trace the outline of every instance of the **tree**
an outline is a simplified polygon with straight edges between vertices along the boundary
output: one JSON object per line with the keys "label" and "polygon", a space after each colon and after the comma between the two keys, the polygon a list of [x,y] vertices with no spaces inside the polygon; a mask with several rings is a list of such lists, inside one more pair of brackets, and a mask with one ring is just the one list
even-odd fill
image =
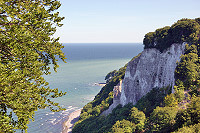
{"label": "tree", "polygon": [[177,113],[177,109],[173,107],[157,107],[151,114],[149,118],[149,126],[151,131],[154,132],[168,132],[172,131],[173,127],[175,123],[175,118]]}
{"label": "tree", "polygon": [[179,130],[174,133],[178,133],[187,133],[185,132],[190,133],[199,133],[200,131],[200,123],[194,125],[188,126],[190,127],[185,126],[179,129],[177,129]]}
{"label": "tree", "polygon": [[176,121],[176,128],[181,128],[185,126],[189,126],[194,125],[200,123],[200,97],[192,97],[190,103],[187,107],[187,109],[181,110],[179,110],[177,114],[175,119]]}
{"label": "tree", "polygon": [[129,119],[133,124],[134,122],[136,126],[136,130],[140,132],[143,130],[145,123],[146,118],[144,113],[141,111],[140,111],[135,107],[133,107],[130,111]]}
{"label": "tree", "polygon": [[198,18],[194,19],[182,19],[178,21],[170,27],[168,26],[158,29],[154,32],[150,32],[145,35],[143,42],[145,46],[144,48],[156,48],[162,52],[166,49],[170,47],[173,43],[179,43],[186,42],[190,44],[198,44],[200,41],[199,37],[200,29],[200,24],[199,26],[200,19]]}
{"label": "tree", "polygon": [[186,45],[186,51],[185,49],[186,53],[185,54],[181,56],[181,60],[177,65],[175,72],[175,79],[180,82],[181,81],[185,83],[183,84],[186,89],[187,89],[192,85],[196,85],[196,82],[199,77],[199,59],[198,55],[197,46],[195,45],[190,45],[192,46]]}
{"label": "tree", "polygon": [[191,102],[188,106],[187,111],[189,115],[190,113],[190,116],[192,124],[196,124],[200,123],[200,97],[193,97],[191,100]]}
{"label": "tree", "polygon": [[[53,111],[58,111],[62,109],[58,104],[52,101],[52,99],[63,95],[66,93],[58,92],[58,89],[49,89],[48,84],[43,77],[44,74],[50,74],[50,64],[52,64],[55,71],[58,66],[57,62],[59,57],[63,61],[65,60],[65,56],[61,49],[64,47],[58,42],[59,38],[53,38],[53,35],[56,31],[56,27],[62,27],[60,23],[64,18],[59,16],[59,12],[55,12],[61,5],[59,1],[55,0],[1,0],[0,3],[0,132],[14,132],[15,129],[19,129],[23,131],[27,131],[27,125],[31,118],[33,121],[34,112],[40,109],[49,108]],[[13,115],[18,117],[14,119]]]}
{"label": "tree", "polygon": [[146,116],[149,116],[157,106],[161,106],[163,105],[164,97],[169,93],[170,93],[169,89],[171,88],[169,87],[163,88],[159,88],[155,87],[157,88],[151,88],[153,89],[149,92],[138,101],[135,106],[136,107],[140,110],[144,112]]}
{"label": "tree", "polygon": [[113,71],[108,73],[105,78],[107,84],[114,76],[118,75],[117,74],[117,70],[115,70]]}
{"label": "tree", "polygon": [[135,128],[135,124],[127,120],[122,119],[124,120],[120,121],[118,121],[113,125],[112,129],[112,133],[130,133],[135,132],[136,126]]}

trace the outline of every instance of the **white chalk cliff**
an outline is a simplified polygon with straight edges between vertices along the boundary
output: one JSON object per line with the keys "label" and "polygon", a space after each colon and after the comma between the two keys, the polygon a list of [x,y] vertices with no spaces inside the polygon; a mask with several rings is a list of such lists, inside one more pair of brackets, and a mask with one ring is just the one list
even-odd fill
{"label": "white chalk cliff", "polygon": [[[134,60],[129,62],[126,69],[125,76],[121,85],[121,87],[115,87],[114,89],[114,93],[113,104],[109,107],[110,108],[101,114],[106,115],[112,112],[112,108],[113,109],[119,104],[125,105],[129,103],[137,104],[135,103],[152,89],[152,88],[157,87],[159,88],[169,86],[174,86],[175,82],[174,74],[176,66],[177,66],[177,62],[180,61],[180,57],[183,53],[184,55],[185,46],[186,42],[181,44],[172,44],[169,48],[162,52],[155,48],[151,48],[145,49],[144,50],[139,57]],[[116,91],[116,88],[120,88],[120,89]]]}
{"label": "white chalk cliff", "polygon": [[175,82],[174,74],[176,66],[177,66],[177,62],[180,61],[180,57],[183,53],[184,55],[185,46],[186,42],[181,44],[173,44],[167,49],[161,53],[160,51],[154,48],[146,49],[144,49],[144,50],[138,58],[128,63],[127,69],[126,70],[124,79],[122,85],[122,89],[120,99],[120,104],[124,105],[129,103],[133,103],[134,104],[143,96],[149,92],[152,88],[157,87],[159,88],[169,86],[174,86]]}

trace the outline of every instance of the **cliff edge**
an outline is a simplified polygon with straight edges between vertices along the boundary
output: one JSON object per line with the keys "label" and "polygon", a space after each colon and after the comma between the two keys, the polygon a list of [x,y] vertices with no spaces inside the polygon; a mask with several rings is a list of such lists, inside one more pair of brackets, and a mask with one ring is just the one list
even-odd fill
{"label": "cliff edge", "polygon": [[[74,133],[87,132],[157,132],[175,132],[179,133],[186,132],[196,132],[200,131],[199,127],[200,117],[197,115],[200,114],[200,88],[199,90],[200,82],[200,68],[199,70],[200,62],[200,18],[192,19],[185,18],[180,20],[179,20],[171,26],[167,26],[146,34],[144,40],[143,39],[144,48],[143,52],[136,56],[127,64],[118,71],[113,71],[108,74],[112,76],[107,84],[102,88],[93,101],[84,106],[79,121],[73,130]],[[171,88],[173,93],[169,92]]]}
{"label": "cliff edge", "polygon": [[120,100],[120,104],[124,105],[130,103],[136,104],[137,101],[143,96],[149,92],[152,88],[157,87],[159,88],[164,87],[171,86],[173,87],[175,83],[174,72],[181,55],[184,54],[185,46],[186,42],[181,44],[172,44],[169,48],[162,52],[155,48],[145,49],[144,50],[140,56],[140,57],[128,63],[127,69],[126,70],[124,79],[122,84],[122,88]]}
{"label": "cliff edge", "polygon": [[150,48],[144,49],[144,50],[139,57],[129,62],[126,69],[124,79],[118,85],[114,87],[113,92],[113,103],[109,108],[109,109],[103,112],[102,115],[107,115],[112,112],[112,111],[118,104],[122,104],[123,106],[129,103],[133,103],[133,105],[137,103],[137,101],[145,95],[151,90],[156,87],[160,88],[170,86],[168,87],[172,87],[172,93],[173,91],[173,87],[175,84],[174,72],[176,68],[177,64],[180,60],[181,55],[184,54],[185,46],[185,42],[181,44],[175,43],[177,44],[172,44],[172,45],[164,51],[162,52],[159,50],[155,48]]}

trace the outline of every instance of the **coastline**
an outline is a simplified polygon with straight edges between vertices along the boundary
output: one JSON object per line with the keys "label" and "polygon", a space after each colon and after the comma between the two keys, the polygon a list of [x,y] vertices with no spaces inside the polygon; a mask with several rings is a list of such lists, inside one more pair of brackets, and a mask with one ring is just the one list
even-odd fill
{"label": "coastline", "polygon": [[74,125],[74,123],[78,121],[81,113],[82,108],[77,110],[76,110],[70,114],[67,120],[67,122],[66,120],[63,124],[63,128],[62,133],[72,133],[72,129]]}
{"label": "coastline", "polygon": [[107,84],[105,83],[95,83],[94,85],[100,86],[103,87]]}

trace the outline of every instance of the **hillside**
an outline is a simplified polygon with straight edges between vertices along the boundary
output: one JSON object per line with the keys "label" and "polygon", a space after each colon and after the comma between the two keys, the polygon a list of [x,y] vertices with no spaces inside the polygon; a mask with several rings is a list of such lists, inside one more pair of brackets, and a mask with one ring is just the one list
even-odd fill
{"label": "hillside", "polygon": [[[200,38],[200,18],[195,19],[181,19],[170,27],[165,27],[146,34],[144,40],[144,51],[129,62],[137,65],[132,65],[128,64],[114,73],[109,81],[96,96],[94,100],[83,107],[79,121],[75,125],[73,129],[73,133],[83,133],[96,132],[100,133],[104,132],[106,133],[110,132],[117,133],[127,132],[125,133],[137,132],[200,132],[200,91],[199,87],[200,83],[200,57]],[[138,69],[138,62],[140,62],[144,52],[149,50],[158,51],[159,55],[155,57],[148,56],[143,57],[149,60],[153,59],[162,61],[165,59],[169,59],[172,52],[168,53],[175,45],[180,46],[184,46],[183,53],[179,54],[174,53],[172,57],[179,56],[172,62],[176,61],[173,69],[168,67],[171,60],[165,62],[161,65],[167,68],[162,71],[155,71],[160,74],[161,72],[165,75],[170,71],[172,71],[168,77],[175,79],[173,80],[166,80],[165,76],[162,78],[161,82],[157,82],[156,78],[152,78],[148,84],[156,81],[156,85],[152,85],[148,91],[146,86],[142,86],[147,82],[141,82],[142,80],[147,81],[154,75],[149,76],[145,76],[136,80],[128,80],[129,84],[125,84],[126,77],[136,77],[135,74]],[[132,99],[137,92],[137,97],[135,101],[131,100],[127,100],[124,102],[123,106],[120,104],[114,108],[110,114],[106,116],[100,114],[104,111],[108,109],[113,102],[113,88],[123,79],[121,95],[129,96]],[[156,64],[150,64],[147,63],[140,66],[144,66],[145,70],[140,70],[139,73],[151,73],[149,68],[155,65],[157,70],[161,68]],[[128,89],[134,87],[132,81],[140,82],[141,84],[139,91]],[[145,94],[141,95],[141,90],[146,90]],[[166,54],[163,59],[159,58],[164,54]],[[130,71],[135,71],[127,76]],[[129,92],[125,94],[123,91]],[[179,57],[179,62],[176,62]],[[173,82],[173,84],[169,83]]]}

